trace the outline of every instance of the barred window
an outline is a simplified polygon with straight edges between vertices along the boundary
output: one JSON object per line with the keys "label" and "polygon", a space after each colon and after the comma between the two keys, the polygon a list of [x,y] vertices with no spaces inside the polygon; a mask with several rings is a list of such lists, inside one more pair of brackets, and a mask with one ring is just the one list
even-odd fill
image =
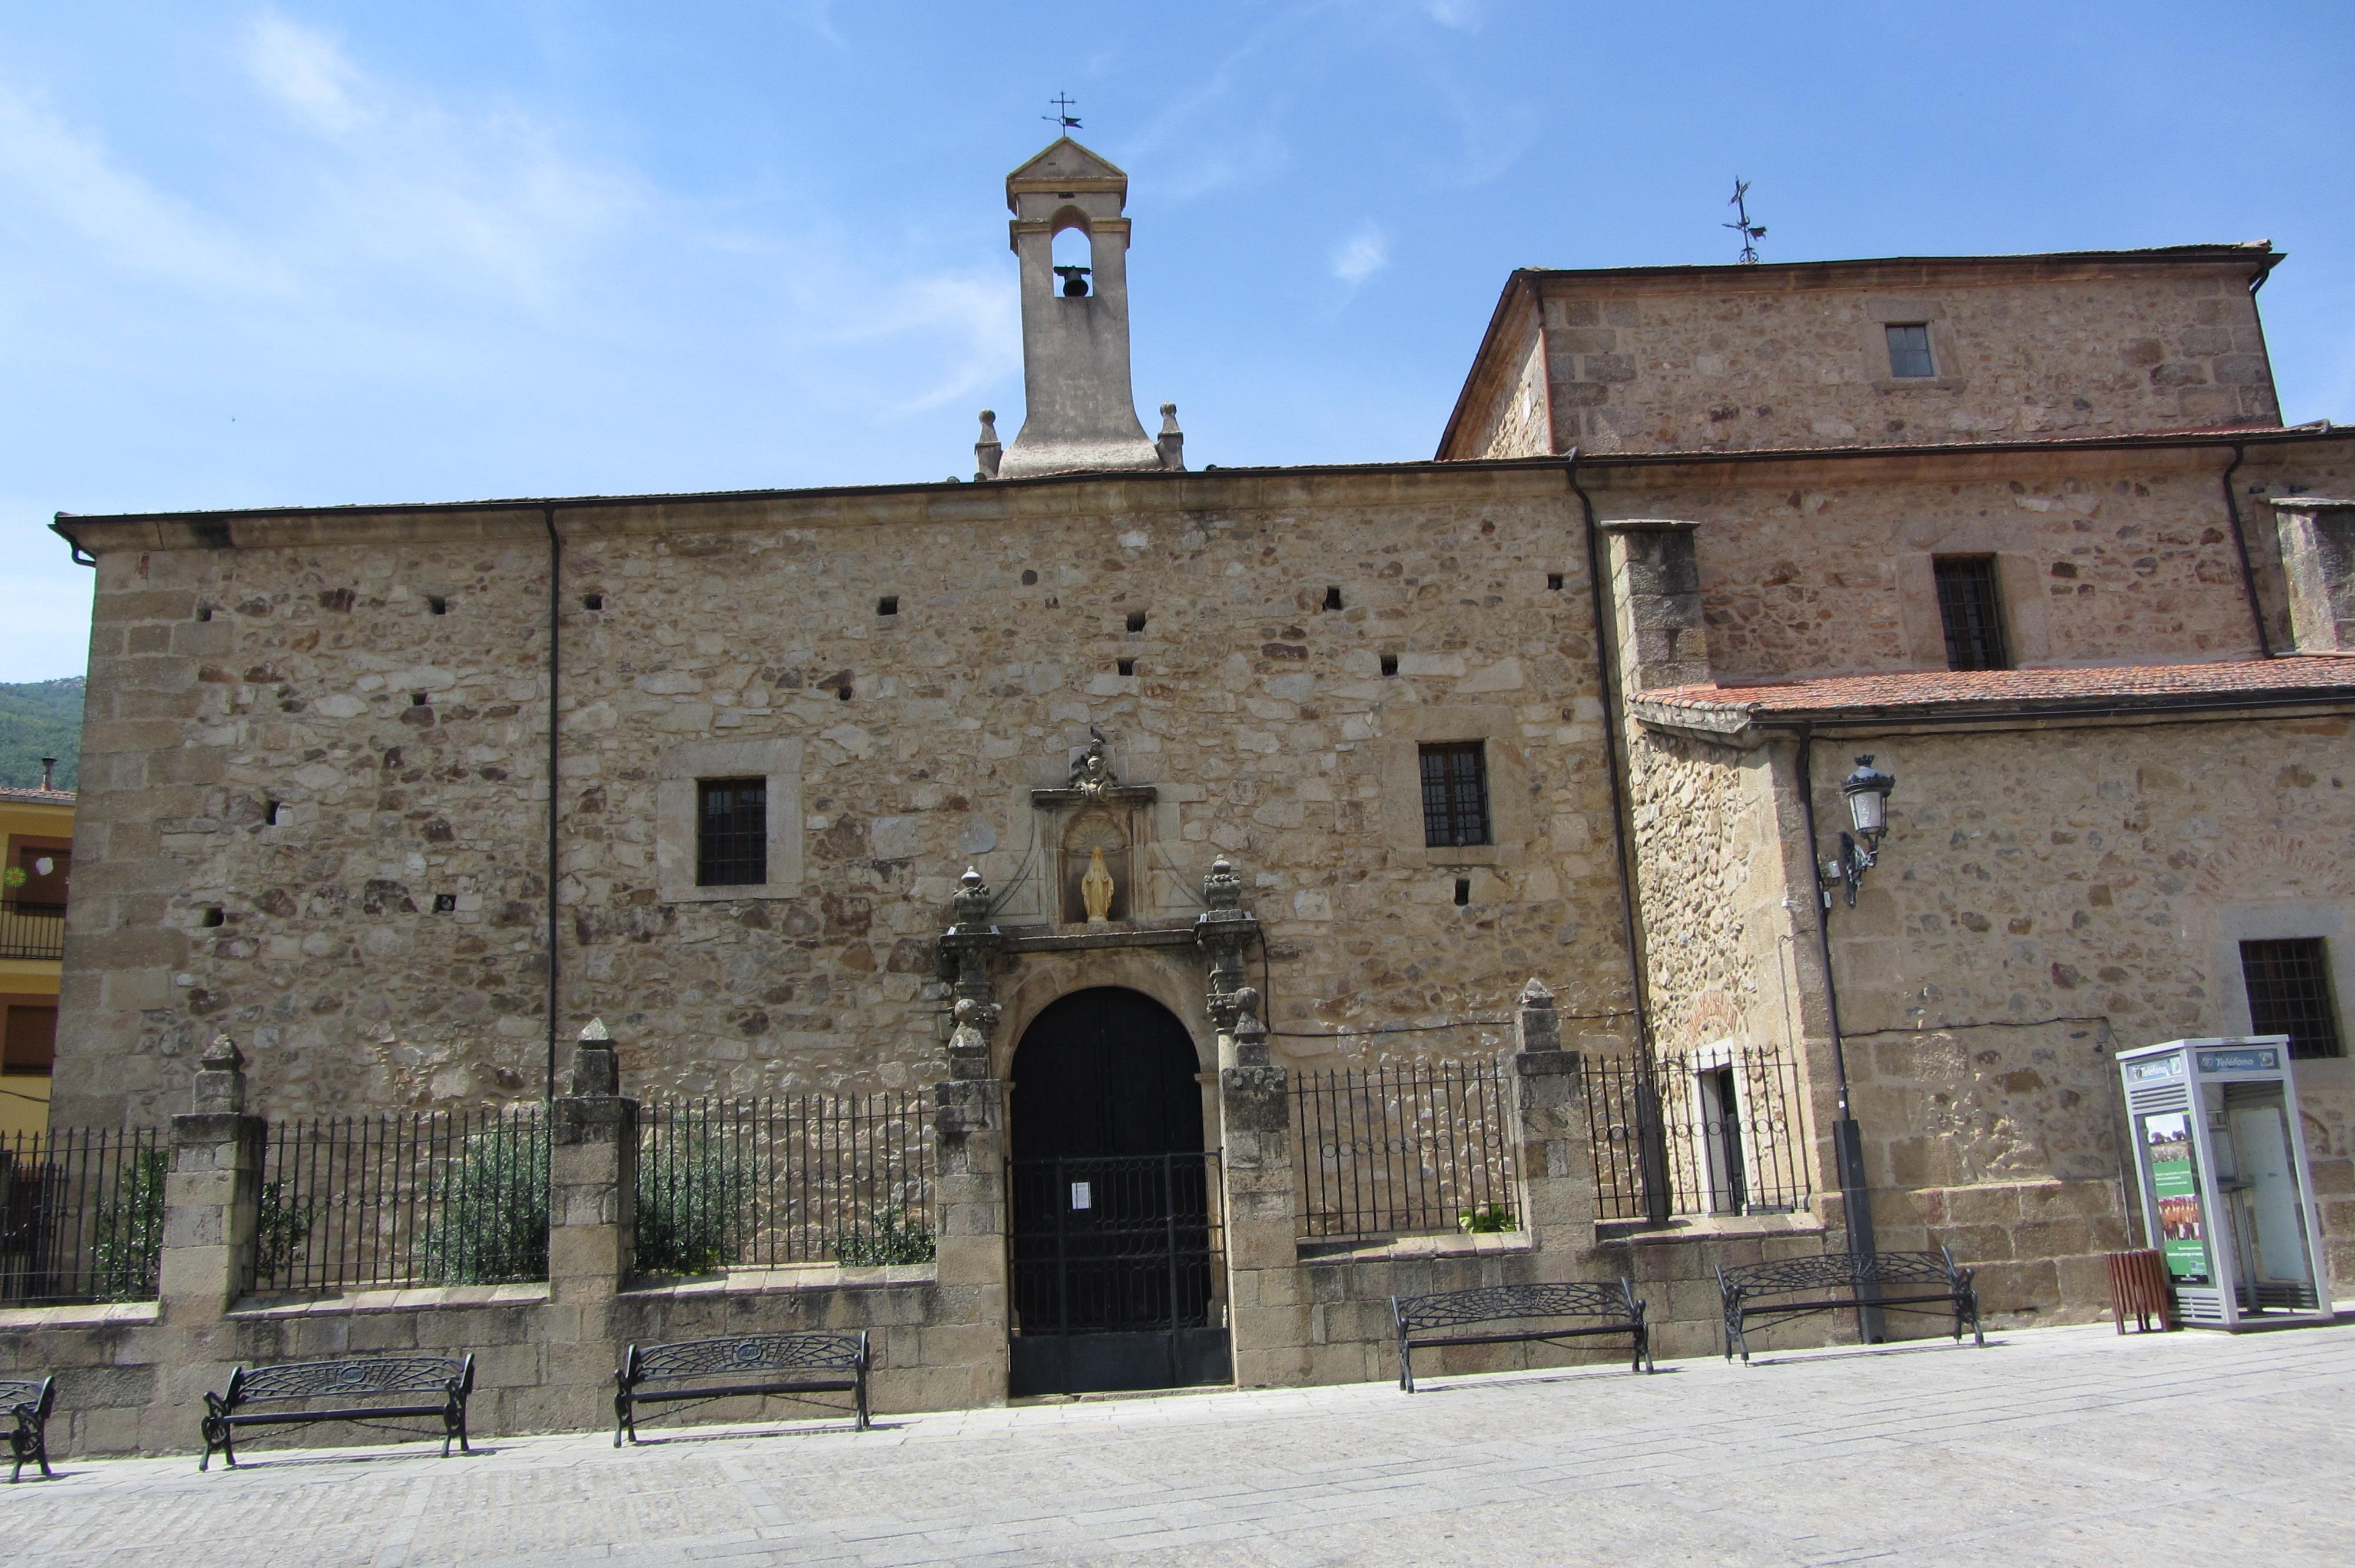
{"label": "barred window", "polygon": [[2320,938],[2243,941],[2239,944],[2254,1033],[2289,1035],[2292,1058],[2339,1057],[2344,1052],[2329,982],[2326,944]]}
{"label": "barred window", "polygon": [[766,781],[762,778],[698,781],[698,885],[760,885],[767,882]]}
{"label": "barred window", "polygon": [[1889,323],[1885,328],[1891,378],[1930,378],[1935,376],[1927,323]]}
{"label": "barred window", "polygon": [[2010,668],[2004,633],[1995,557],[1987,556],[1934,557],[1934,571],[1950,669],[1960,671]]}
{"label": "barred window", "polygon": [[1420,747],[1421,779],[1427,847],[1445,847],[1489,844],[1491,841],[1483,742],[1429,743]]}

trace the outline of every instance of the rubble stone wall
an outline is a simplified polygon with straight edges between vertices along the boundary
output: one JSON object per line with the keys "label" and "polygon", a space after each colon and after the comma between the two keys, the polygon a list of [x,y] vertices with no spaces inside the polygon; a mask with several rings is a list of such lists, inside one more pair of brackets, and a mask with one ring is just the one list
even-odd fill
{"label": "rubble stone wall", "polygon": [[[1497,1016],[1529,972],[1562,976],[1564,1010],[1593,1014],[1625,1005],[1594,648],[1582,564],[1558,473],[1478,469],[1386,475],[1199,475],[687,503],[602,503],[562,511],[561,1034],[602,1013],[648,1096],[922,1084],[939,1075],[947,1027],[933,952],[955,875],[973,863],[1002,892],[1001,924],[1053,921],[1058,821],[1030,803],[1100,727],[1122,782],[1155,785],[1123,894],[1140,918],[1188,919],[1211,857],[1231,854],[1268,938],[1263,972],[1281,1053],[1313,1063],[1449,1051],[1447,1033],[1316,1041],[1326,1031]],[[271,1117],[520,1098],[542,1086],[547,540],[535,510],[236,522],[233,546],[168,530],[148,549],[102,549],[86,743],[87,790],[58,1082],[59,1126],[154,1119],[176,1058],[223,1029],[252,1053]],[[772,781],[779,810],[799,810],[800,884],[756,897],[666,898],[662,860],[694,852],[663,806],[666,778],[693,748],[792,742],[799,775]],[[1427,851],[1413,760],[1419,740],[1485,740],[1497,843]]]}
{"label": "rubble stone wall", "polygon": [[[2246,262],[2210,266],[1987,265],[1889,264],[1881,270],[1762,269],[1747,277],[1712,269],[1689,276],[1549,277],[1542,282],[1555,450],[1582,444],[1591,452],[1891,445],[2279,424],[2280,414]],[[1891,323],[1928,323],[1935,374],[1920,379],[1892,376],[1884,327]]]}

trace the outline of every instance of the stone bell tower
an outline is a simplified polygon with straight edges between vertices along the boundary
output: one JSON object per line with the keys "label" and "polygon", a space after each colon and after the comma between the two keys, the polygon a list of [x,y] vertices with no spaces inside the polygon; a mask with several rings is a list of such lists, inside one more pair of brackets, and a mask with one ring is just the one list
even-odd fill
{"label": "stone bell tower", "polygon": [[[1134,405],[1125,265],[1131,222],[1123,215],[1127,186],[1125,173],[1065,135],[1016,170],[1007,179],[1011,247],[1019,260],[1027,406],[1023,429],[993,467],[994,429],[983,431],[982,477],[1016,477],[1056,472],[1181,468],[1182,438],[1177,431],[1173,408],[1165,406],[1164,437],[1157,444],[1142,428]],[[1087,235],[1092,252],[1087,267],[1053,265],[1053,238],[1070,228]]]}

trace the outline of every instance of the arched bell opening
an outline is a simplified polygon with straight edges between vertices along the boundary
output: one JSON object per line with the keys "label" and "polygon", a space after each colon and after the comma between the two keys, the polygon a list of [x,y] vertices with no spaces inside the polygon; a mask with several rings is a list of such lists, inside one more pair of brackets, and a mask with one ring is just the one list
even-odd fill
{"label": "arched bell opening", "polygon": [[1010,1392],[1013,1395],[1182,1386],[1231,1381],[1216,1159],[1206,1151],[1198,1051],[1184,1026],[1167,1008],[1139,991],[1107,986],[1076,991],[1050,1004],[1031,1020],[1014,1053],[1009,1097]]}
{"label": "arched bell opening", "polygon": [[1065,298],[1086,298],[1093,292],[1094,238],[1086,216],[1076,207],[1062,208],[1055,215],[1050,243],[1050,265],[1057,279],[1056,294]]}

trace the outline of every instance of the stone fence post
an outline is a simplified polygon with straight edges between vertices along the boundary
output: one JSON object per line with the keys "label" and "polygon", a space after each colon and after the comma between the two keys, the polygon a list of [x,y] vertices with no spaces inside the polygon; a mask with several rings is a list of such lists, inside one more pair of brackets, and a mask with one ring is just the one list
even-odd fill
{"label": "stone fence post", "polygon": [[1516,1022],[1517,1051],[1512,1058],[1516,1166],[1520,1199],[1519,1222],[1538,1250],[1574,1254],[1592,1248],[1595,1211],[1591,1146],[1581,1054],[1562,1048],[1560,1020],[1552,993],[1533,977],[1520,993]]}
{"label": "stone fence post", "polygon": [[549,1308],[546,1317],[546,1369],[537,1406],[519,1412],[527,1429],[593,1429],[608,1419],[613,1380],[619,1358],[614,1301],[632,1267],[639,1126],[639,1101],[621,1095],[614,1046],[601,1020],[583,1029],[574,1057],[570,1093],[553,1101],[549,1154]]}
{"label": "stone fence post", "polygon": [[190,1112],[172,1118],[168,1173],[164,1183],[157,1315],[171,1349],[151,1404],[141,1417],[140,1447],[153,1453],[185,1447],[194,1425],[189,1412],[207,1388],[218,1386],[238,1357],[226,1313],[250,1286],[258,1225],[263,1122],[245,1113],[244,1057],[226,1034],[217,1036],[195,1075]]}
{"label": "stone fence post", "polygon": [[989,1040],[1000,1010],[986,1000],[965,995],[954,1003],[955,1026],[949,1045],[951,1078],[935,1086],[936,1171],[933,1224],[938,1312],[922,1330],[927,1368],[958,1368],[956,1384],[925,1387],[920,1396],[927,1405],[965,1407],[1003,1403],[1008,1387],[1010,1306],[1007,1258],[1008,1215],[1003,1081],[991,1077]]}
{"label": "stone fence post", "polygon": [[1307,1372],[1309,1304],[1301,1294],[1287,1069],[1271,1063],[1258,991],[1245,986],[1229,993],[1237,1021],[1221,1041],[1220,1098],[1224,1239],[1229,1288],[1229,1321],[1235,1382],[1240,1387],[1283,1385],[1304,1382]]}

